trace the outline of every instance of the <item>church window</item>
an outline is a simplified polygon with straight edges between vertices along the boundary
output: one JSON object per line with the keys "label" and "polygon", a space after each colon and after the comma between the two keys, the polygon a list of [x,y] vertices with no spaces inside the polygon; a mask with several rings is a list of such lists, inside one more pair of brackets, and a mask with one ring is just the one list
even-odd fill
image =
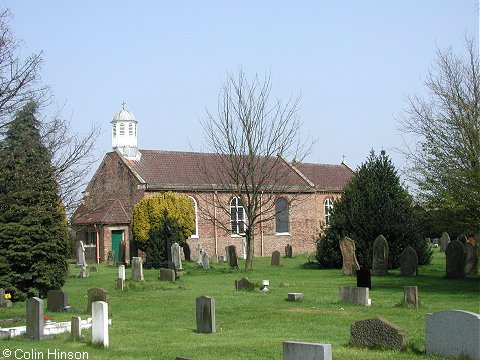
{"label": "church window", "polygon": [[326,198],[324,202],[325,221],[325,223],[328,227],[330,224],[330,220],[331,214],[333,207],[333,200],[329,198]]}
{"label": "church window", "polygon": [[85,234],[85,245],[96,245],[96,232],[92,231],[86,231]]}
{"label": "church window", "polygon": [[119,130],[119,135],[125,135],[125,127],[124,123],[120,123]]}
{"label": "church window", "polygon": [[289,231],[289,210],[288,203],[287,199],[281,197],[276,200],[275,207],[276,234],[277,233],[288,233]]}
{"label": "church window", "polygon": [[113,136],[116,136],[116,124],[113,124]]}
{"label": "church window", "polygon": [[244,209],[240,198],[235,197],[231,200],[230,204],[231,226],[231,234],[244,234],[245,230],[245,218]]}
{"label": "church window", "polygon": [[133,125],[131,122],[129,125],[129,136],[133,136]]}
{"label": "church window", "polygon": [[191,237],[196,238],[198,238],[198,211],[197,202],[193,197],[189,196],[189,198],[192,202],[194,206],[195,216],[195,228],[193,232],[192,233]]}

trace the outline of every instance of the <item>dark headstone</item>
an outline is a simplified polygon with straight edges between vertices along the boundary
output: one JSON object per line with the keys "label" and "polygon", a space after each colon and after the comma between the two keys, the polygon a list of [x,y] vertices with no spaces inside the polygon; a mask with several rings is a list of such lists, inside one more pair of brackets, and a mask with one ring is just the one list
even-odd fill
{"label": "dark headstone", "polygon": [[280,264],[280,253],[279,251],[275,251],[272,253],[271,262],[271,266],[279,266]]}
{"label": "dark headstone", "polygon": [[66,292],[65,291],[57,290],[50,290],[47,294],[47,310],[53,312],[62,312],[68,305],[68,296]]}
{"label": "dark headstone", "polygon": [[407,246],[403,251],[400,256],[400,276],[418,276],[418,257],[416,252],[411,246]]}
{"label": "dark headstone", "polygon": [[238,268],[238,260],[236,251],[236,247],[233,245],[229,245],[231,246],[227,246],[228,258],[228,263],[229,267],[234,268]]}
{"label": "dark headstone", "polygon": [[459,240],[455,240],[449,242],[445,251],[446,257],[446,278],[450,279],[463,278],[465,277],[465,252],[463,244]]}
{"label": "dark headstone", "polygon": [[238,290],[248,290],[253,289],[253,288],[255,284],[247,279],[245,278],[243,278],[239,280],[235,280],[235,289]]}
{"label": "dark headstone", "polygon": [[92,303],[96,301],[100,301],[104,302],[109,303],[109,292],[106,290],[102,288],[92,288],[87,291],[88,300],[87,309],[88,313],[92,313]]}
{"label": "dark headstone", "polygon": [[469,242],[466,245],[466,263],[465,270],[466,274],[477,274],[478,272],[478,248],[476,244],[475,245]]}
{"label": "dark headstone", "polygon": [[373,257],[372,274],[377,275],[383,276],[388,275],[388,265],[389,247],[387,241],[383,235],[379,235],[375,240],[373,246]]}
{"label": "dark headstone", "polygon": [[292,246],[289,244],[288,243],[285,247],[285,257],[290,258],[292,258],[293,255]]}
{"label": "dark headstone", "polygon": [[31,339],[40,340],[44,335],[44,301],[37,297],[31,297],[26,302],[26,331],[25,336],[27,339]]}
{"label": "dark headstone", "polygon": [[190,261],[191,259],[191,253],[189,245],[185,242],[180,246],[182,246],[184,255],[186,261]]}
{"label": "dark headstone", "polygon": [[196,313],[197,333],[216,333],[215,308],[215,303],[214,299],[206,296],[202,296],[196,299]]}
{"label": "dark headstone", "polygon": [[370,289],[371,291],[371,274],[369,269],[360,269],[356,271],[357,287],[365,287]]}
{"label": "dark headstone", "polygon": [[396,326],[381,318],[370,318],[372,319],[361,320],[356,322],[351,326],[350,337],[350,344],[371,348],[380,348],[387,349],[402,350],[406,348],[408,344],[408,340],[404,332]]}
{"label": "dark headstone", "polygon": [[122,240],[119,245],[118,254],[118,265],[126,265],[126,244],[125,240]]}

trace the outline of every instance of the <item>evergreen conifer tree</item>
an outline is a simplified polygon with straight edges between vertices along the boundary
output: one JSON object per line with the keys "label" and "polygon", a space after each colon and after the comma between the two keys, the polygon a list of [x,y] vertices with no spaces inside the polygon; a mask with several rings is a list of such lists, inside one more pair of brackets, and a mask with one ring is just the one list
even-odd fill
{"label": "evergreen conifer tree", "polygon": [[35,117],[37,106],[35,102],[30,102],[19,111],[8,125],[4,138],[0,142],[0,287],[11,293],[14,299],[20,300],[33,296],[45,297],[48,290],[61,288],[65,281],[68,271],[67,257],[68,253],[68,233],[65,212],[58,194],[58,186],[54,177],[54,168],[51,163],[51,155],[42,143],[38,129],[39,123]]}
{"label": "evergreen conifer tree", "polygon": [[413,208],[412,199],[407,190],[403,188],[394,166],[390,159],[383,150],[379,156],[372,151],[366,162],[361,165],[356,174],[347,185],[340,200],[336,201],[330,219],[330,227],[326,229],[325,235],[317,243],[317,259],[321,267],[342,267],[342,259],[338,242],[343,236],[347,236],[355,241],[357,258],[361,267],[371,269],[373,250],[373,242],[377,236],[382,235],[386,238],[389,245],[389,268],[395,268],[399,266],[399,257],[404,248],[409,245],[416,250],[420,263],[425,264],[430,261],[431,253],[425,241],[421,236],[421,232]]}

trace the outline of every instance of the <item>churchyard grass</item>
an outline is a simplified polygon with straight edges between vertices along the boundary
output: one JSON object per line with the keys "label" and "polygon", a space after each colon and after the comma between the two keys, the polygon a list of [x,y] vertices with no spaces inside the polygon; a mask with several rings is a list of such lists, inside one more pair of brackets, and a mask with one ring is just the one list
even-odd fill
{"label": "churchyard grass", "polygon": [[[83,330],[85,340],[73,342],[68,334],[57,335],[51,340],[29,341],[19,338],[1,341],[0,351],[8,349],[40,354],[46,359],[48,351],[87,352],[90,359],[173,359],[177,356],[198,360],[227,359],[282,359],[282,342],[286,340],[332,344],[334,359],[442,359],[425,355],[425,313],[453,309],[467,310],[479,313],[480,277],[476,275],[460,280],[445,280],[445,255],[436,251],[432,265],[420,267],[418,277],[407,278],[399,276],[399,270],[390,270],[390,275],[385,277],[372,276],[371,308],[338,303],[339,286],[356,286],[355,277],[343,276],[341,270],[320,270],[311,264],[305,265],[306,255],[296,254],[291,260],[282,256],[279,267],[270,267],[270,257],[255,259],[253,272],[242,271],[244,263],[240,261],[240,269],[230,270],[225,263],[217,264],[211,261],[209,270],[197,269],[194,262],[183,262],[185,273],[176,283],[158,281],[159,270],[144,270],[145,282],[130,281],[131,269],[126,270],[126,287],[125,291],[115,290],[117,269],[97,264],[98,273],[90,272],[90,277],[85,279],[69,277],[64,287],[69,297],[69,305],[75,309],[70,313],[45,313],[56,321],[69,321],[72,316],[87,317],[87,289],[94,287],[106,288],[110,294],[109,310],[112,323],[109,329],[110,349],[103,349],[89,343],[91,330]],[[352,347],[348,345],[350,328],[355,321],[377,316],[382,317],[403,329],[409,339],[409,347],[403,352]],[[195,299],[203,295],[214,297],[216,305],[216,334],[195,334]],[[234,291],[234,281],[246,276],[260,286],[262,280],[270,279],[270,290],[267,294],[259,291]],[[16,302],[10,309],[0,308],[0,320],[21,318],[14,326],[25,324],[25,303]],[[420,308],[416,310],[402,306],[403,286],[416,285],[419,290]],[[304,292],[304,300],[297,302],[286,302],[288,292]],[[77,274],[81,270],[72,265],[71,274]]]}

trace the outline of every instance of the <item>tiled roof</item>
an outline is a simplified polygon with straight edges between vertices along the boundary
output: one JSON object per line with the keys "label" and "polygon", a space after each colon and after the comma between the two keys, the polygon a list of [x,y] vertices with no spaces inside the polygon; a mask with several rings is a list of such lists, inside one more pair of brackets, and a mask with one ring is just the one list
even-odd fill
{"label": "tiled roof", "polygon": [[[150,185],[171,185],[184,186],[219,185],[231,182],[228,174],[222,169],[222,165],[221,155],[209,153],[188,152],[149,150],[140,150],[141,156],[140,160],[124,160],[132,170],[138,176],[140,181]],[[280,174],[287,174],[285,181],[288,186],[308,186],[308,183],[281,160],[271,158],[265,162],[265,158],[259,158],[259,168],[263,163],[268,170],[274,165]],[[269,184],[268,178],[263,184]],[[255,175],[262,176],[261,172]]]}
{"label": "tiled roof", "polygon": [[[125,162],[143,183],[154,186],[168,185],[173,186],[190,186],[210,184],[225,184],[228,180],[222,173],[220,155],[207,153],[149,150],[140,150],[141,156],[139,161],[123,159]],[[280,172],[289,174],[284,179],[286,186],[314,187],[318,189],[328,189],[341,190],[353,174],[352,170],[343,164],[335,165],[298,163],[292,168],[281,160],[277,165]]]}
{"label": "tiled roof", "polygon": [[297,163],[296,163],[295,166],[302,174],[312,182],[317,189],[332,189],[341,190],[347,183],[354,174],[354,172],[347,166],[343,164],[338,165],[326,164]]}
{"label": "tiled roof", "polygon": [[89,211],[82,206],[78,209],[74,217],[73,223],[78,224],[128,224],[131,220],[120,201],[117,199],[113,200],[108,200],[105,205],[105,206],[97,210]]}

